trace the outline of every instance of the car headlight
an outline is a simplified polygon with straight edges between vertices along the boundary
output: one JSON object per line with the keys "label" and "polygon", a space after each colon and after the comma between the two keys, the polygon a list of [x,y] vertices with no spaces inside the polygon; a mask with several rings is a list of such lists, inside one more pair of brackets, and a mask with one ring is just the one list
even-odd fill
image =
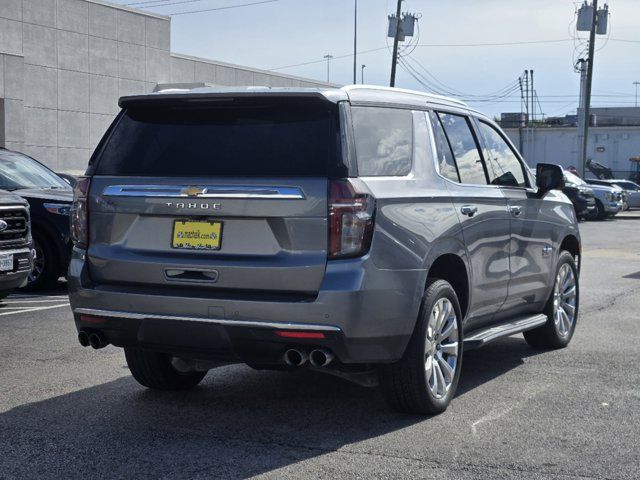
{"label": "car headlight", "polygon": [[44,203],[43,205],[46,211],[50,213],[66,216],[69,216],[71,204]]}

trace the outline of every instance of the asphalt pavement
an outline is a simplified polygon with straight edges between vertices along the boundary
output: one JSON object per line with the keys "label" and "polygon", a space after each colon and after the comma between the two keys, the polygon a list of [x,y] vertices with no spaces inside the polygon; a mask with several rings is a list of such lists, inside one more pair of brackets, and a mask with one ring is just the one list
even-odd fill
{"label": "asphalt pavement", "polygon": [[393,413],[376,390],[360,387],[337,378],[306,371],[293,373],[259,372],[244,366],[230,366],[211,371],[197,390],[180,394],[147,391],[130,378],[121,349],[110,347],[97,351],[79,346],[63,284],[45,295],[12,295],[0,303],[0,479],[8,478],[274,478],[434,478],[637,479],[640,473],[640,212],[621,215],[614,221],[580,223],[584,248],[581,283],[581,309],[576,333],[568,349],[544,352],[528,347],[521,336],[509,337],[477,351],[466,352],[459,392],[446,413],[429,419]]}

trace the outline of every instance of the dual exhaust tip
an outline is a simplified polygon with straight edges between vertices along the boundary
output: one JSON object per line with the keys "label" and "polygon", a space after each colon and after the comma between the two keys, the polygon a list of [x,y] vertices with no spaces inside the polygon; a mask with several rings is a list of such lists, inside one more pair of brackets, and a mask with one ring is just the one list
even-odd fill
{"label": "dual exhaust tip", "polygon": [[329,351],[325,349],[314,349],[308,354],[304,351],[296,349],[290,349],[285,352],[284,357],[285,362],[288,366],[297,367],[301,367],[308,361],[314,368],[320,368],[328,366],[334,360],[334,355]]}
{"label": "dual exhaust tip", "polygon": [[78,340],[82,347],[86,347],[90,346],[95,349],[100,349],[106,347],[108,343],[105,338],[101,333],[89,333],[85,331],[80,331],[78,334]]}

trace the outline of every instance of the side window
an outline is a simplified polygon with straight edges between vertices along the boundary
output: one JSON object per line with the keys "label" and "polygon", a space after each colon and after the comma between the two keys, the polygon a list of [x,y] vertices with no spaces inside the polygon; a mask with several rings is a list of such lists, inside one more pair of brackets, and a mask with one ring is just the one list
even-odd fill
{"label": "side window", "polygon": [[352,117],[356,147],[357,162],[359,176],[403,176],[411,172],[413,147],[413,118],[411,110],[374,107],[352,107]]}
{"label": "side window", "polygon": [[441,122],[452,150],[457,166],[459,176],[461,183],[486,185],[487,183],[481,155],[467,118],[463,116],[453,114],[438,112],[438,116]]}
{"label": "side window", "polygon": [[523,166],[514,152],[501,135],[494,127],[481,121],[479,123],[479,129],[486,147],[486,152],[485,156],[491,185],[496,185],[518,187],[528,187],[523,170]]}
{"label": "side window", "polygon": [[437,158],[440,174],[451,181],[460,182],[458,172],[453,154],[444,130],[440,121],[436,114],[430,115],[437,152]]}

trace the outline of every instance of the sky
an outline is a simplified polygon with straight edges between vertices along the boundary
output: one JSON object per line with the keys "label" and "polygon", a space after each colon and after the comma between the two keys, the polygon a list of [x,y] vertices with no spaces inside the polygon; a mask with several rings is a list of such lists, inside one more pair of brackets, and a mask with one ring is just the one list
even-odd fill
{"label": "sky", "polygon": [[[579,74],[574,71],[575,62],[585,50],[588,32],[575,32],[575,12],[582,2],[566,0],[403,0],[402,11],[419,15],[418,29],[409,46],[402,44],[403,60],[397,71],[396,87],[456,95],[477,109],[491,115],[520,111],[520,92],[517,81],[526,69],[534,69],[534,84],[539,102],[536,106],[536,115],[555,116],[574,113],[578,103]],[[335,57],[330,62],[330,81],[340,84],[353,83],[354,0],[154,0],[110,0],[115,3],[127,4],[160,14],[197,11],[201,12],[172,16],[172,51],[320,80],[327,79],[327,64],[323,57],[329,53]],[[634,106],[636,86],[632,83],[640,80],[640,0],[609,0],[609,34],[597,37],[591,106]],[[358,0],[357,61],[357,82],[361,82],[361,64],[365,65],[364,82],[368,84],[389,85],[392,39],[387,39],[387,15],[396,11],[396,0]],[[207,12],[201,10],[247,4],[254,5]]]}

